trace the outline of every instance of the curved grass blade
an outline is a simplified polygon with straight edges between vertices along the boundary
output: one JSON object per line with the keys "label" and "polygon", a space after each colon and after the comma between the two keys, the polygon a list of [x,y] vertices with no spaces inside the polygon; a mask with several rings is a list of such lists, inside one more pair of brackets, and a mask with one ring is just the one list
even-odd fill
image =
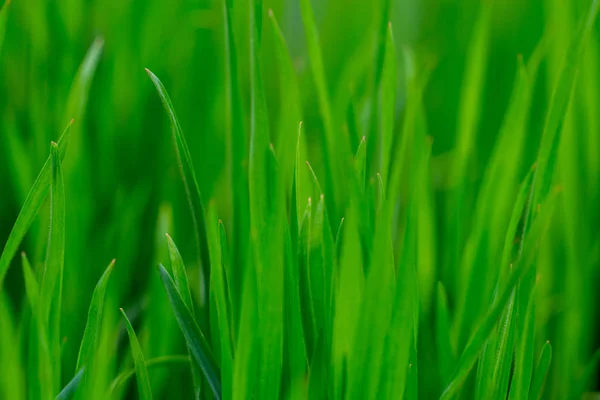
{"label": "curved grass blade", "polygon": [[[4,249],[0,258],[0,290],[2,290],[2,284],[11,261],[16,252],[18,247],[38,212],[41,208],[50,188],[51,176],[51,157],[49,156],[28,194],[15,223],[7,240]],[[71,121],[57,142],[60,150],[60,160],[63,161],[69,140],[70,131],[73,121]]]}
{"label": "curved grass blade", "polygon": [[533,224],[525,245],[523,255],[516,265],[508,278],[505,286],[501,291],[495,302],[483,320],[480,326],[468,342],[460,358],[457,366],[454,371],[452,379],[442,394],[440,400],[447,400],[456,395],[469,373],[507,304],[513,291],[522,278],[532,269],[538,252],[538,247],[545,234],[549,228],[557,198],[553,195],[544,208],[545,211]]}
{"label": "curved grass blade", "polygon": [[159,272],[164,286],[176,317],[192,356],[192,358],[201,368],[211,388],[215,398],[221,399],[221,392],[220,373],[215,362],[214,357],[206,340],[195,321],[190,311],[185,304],[175,285],[174,281],[163,266],[159,264]]}
{"label": "curved grass blade", "polygon": [[39,285],[35,275],[25,253],[26,252],[22,252],[22,262],[23,270],[26,292],[29,302],[30,306],[34,313],[37,312],[37,307],[39,296]]}
{"label": "curved grass blade", "polygon": [[88,365],[97,347],[97,342],[100,335],[104,304],[104,300],[108,282],[116,260],[113,259],[99,280],[93,292],[91,301],[88,312],[88,316],[79,351],[76,366],[76,370],[82,369]]}
{"label": "curved grass blade", "polygon": [[[149,369],[160,367],[164,367],[172,365],[178,365],[182,364],[185,365],[191,362],[190,356],[185,355],[171,355],[167,356],[163,356],[145,360],[146,368]],[[116,392],[130,379],[136,374],[135,367],[119,374],[111,383],[107,392],[107,397],[111,397]]]}
{"label": "curved grass blade", "polygon": [[121,308],[120,310],[123,316],[125,322],[135,366],[136,377],[137,379],[138,393],[141,400],[152,400],[152,395],[151,388],[146,365],[142,351],[136,334],[124,310]]}
{"label": "curved grass blade", "polygon": [[527,400],[530,388],[533,365],[533,351],[535,308],[535,285],[529,293],[526,309],[526,313],[522,315],[517,314],[517,327],[519,319],[523,319],[522,326],[523,332],[518,332],[515,353],[515,357],[514,370],[509,395],[510,400],[522,399]]}
{"label": "curved grass blade", "polygon": [[[33,184],[21,209],[0,257],[0,291],[2,290],[4,278],[18,247],[42,205],[48,193],[50,185],[51,162],[49,156],[38,176]],[[96,67],[99,60],[103,45],[102,40],[96,40],[87,53],[80,67],[70,90],[67,104],[67,112],[71,113],[68,118],[80,115],[77,111],[83,108],[87,100],[89,87],[95,73]],[[58,140],[59,151],[61,163],[65,156],[70,137],[70,130],[74,121],[72,119]]]}
{"label": "curved grass blade", "polygon": [[543,347],[536,366],[531,383],[529,391],[529,399],[533,400],[537,400],[541,399],[542,392],[543,386],[547,376],[551,362],[552,356],[552,348],[548,340]]}
{"label": "curved grass blade", "polygon": [[160,80],[150,70],[146,69],[146,72],[150,78],[156,89],[171,123],[173,144],[188,202],[193,222],[199,261],[203,275],[203,284],[201,287],[201,304],[205,304],[207,292],[207,287],[209,279],[209,260],[206,233],[205,210],[200,189],[198,183],[190,152],[178,119],[168,93]]}
{"label": "curved grass blade", "polygon": [[83,377],[85,373],[85,366],[78,371],[78,372],[56,397],[56,400],[68,400],[74,398],[76,392]]}

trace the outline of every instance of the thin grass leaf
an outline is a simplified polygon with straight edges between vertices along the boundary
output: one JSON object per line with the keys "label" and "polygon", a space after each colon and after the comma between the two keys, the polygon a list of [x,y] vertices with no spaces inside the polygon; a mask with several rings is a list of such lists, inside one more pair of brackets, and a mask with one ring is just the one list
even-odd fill
{"label": "thin grass leaf", "polygon": [[496,301],[493,305],[477,330],[468,342],[461,356],[453,374],[452,379],[442,394],[441,399],[450,399],[457,393],[464,382],[497,322],[510,298],[512,292],[521,279],[532,269],[536,257],[539,244],[545,235],[549,227],[553,214],[554,207],[556,203],[556,196],[553,196],[548,202],[544,208],[545,211],[532,226],[530,234],[524,247],[523,255],[515,266],[508,279],[506,285],[501,291]]}
{"label": "thin grass leaf", "polygon": [[163,266],[159,264],[159,272],[164,286],[176,317],[192,356],[192,358],[201,368],[211,388],[214,395],[217,399],[221,399],[221,384],[219,379],[220,373],[209,346],[204,336],[195,321],[190,311],[186,306],[171,277]]}
{"label": "thin grass leaf", "polygon": [[78,371],[89,365],[90,360],[96,350],[102,322],[105,295],[111,273],[114,267],[116,260],[113,259],[99,280],[93,292],[91,301],[88,312],[88,316],[79,351],[76,367]]}
{"label": "thin grass leaf", "polygon": [[356,171],[358,178],[360,189],[363,193],[365,188],[366,168],[366,161],[367,163],[366,154],[366,139],[363,135],[355,156]]}
{"label": "thin grass leaf", "polygon": [[509,400],[518,399],[528,399],[533,367],[533,351],[535,308],[535,285],[530,293],[526,309],[526,315],[521,315],[517,314],[517,319],[524,319],[522,326],[525,331],[517,335],[517,341],[515,351],[515,357],[514,370],[509,395]]}
{"label": "thin grass leaf", "polygon": [[38,302],[40,292],[39,291],[39,285],[37,281],[35,273],[33,271],[25,252],[21,253],[22,258],[22,262],[23,270],[26,292],[29,302],[31,308],[34,313],[37,312]]}
{"label": "thin grass leaf", "polygon": [[[5,275],[16,252],[18,247],[40,209],[50,189],[51,175],[51,157],[49,156],[36,180],[28,194],[15,223],[7,240],[0,260],[0,290],[2,290],[2,285]],[[69,140],[70,129],[72,125],[73,121],[71,121],[61,136],[58,141],[60,152],[60,160],[63,160]]]}
{"label": "thin grass leaf", "polygon": [[199,262],[202,270],[201,300],[201,304],[205,303],[208,289],[207,287],[209,279],[209,259],[206,236],[205,210],[199,185],[196,177],[196,173],[193,165],[190,152],[181,127],[168,93],[160,80],[150,70],[146,69],[147,73],[155,87],[170,121],[172,134],[172,139],[181,177],[183,182],[193,223]]}
{"label": "thin grass leaf", "polygon": [[441,382],[446,383],[450,381],[453,366],[456,364],[456,353],[452,345],[450,334],[450,317],[447,296],[445,289],[442,283],[438,281],[437,290],[436,323],[436,339],[438,359]]}
{"label": "thin grass leaf", "polygon": [[529,391],[529,399],[536,400],[541,399],[543,387],[549,370],[552,358],[552,348],[548,340],[544,345],[542,349],[535,368]]}
{"label": "thin grass leaf", "polygon": [[124,310],[121,308],[120,310],[123,316],[129,338],[132,355],[134,360],[137,383],[138,390],[138,394],[141,400],[148,400],[152,399],[151,387],[145,360],[136,334]]}
{"label": "thin grass leaf", "polygon": [[383,183],[386,184],[389,176],[390,159],[394,133],[394,120],[396,109],[397,75],[397,64],[395,50],[395,46],[391,23],[387,23],[384,58],[382,74],[381,95],[380,115],[381,124],[379,138],[379,170],[383,177]]}
{"label": "thin grass leaf", "polygon": [[[146,368],[149,370],[158,367],[165,367],[173,365],[188,365],[191,361],[189,355],[168,355],[145,360]],[[134,368],[122,372],[116,377],[112,381],[107,392],[107,396],[110,397],[125,385],[124,384],[136,374],[136,369]]]}
{"label": "thin grass leaf", "polygon": [[233,352],[230,319],[222,255],[222,251],[219,231],[219,227],[214,206],[210,203],[208,215],[208,240],[211,263],[211,282],[210,287],[211,291],[210,295],[216,306],[217,329],[216,333],[219,338],[219,343],[220,347],[217,351],[220,361],[223,397],[227,399],[231,398],[232,393],[233,361]]}
{"label": "thin grass leaf", "polygon": [[189,284],[185,265],[178,249],[171,236],[167,233],[165,234],[167,242],[171,267],[173,274],[173,279],[177,289],[180,294],[182,299],[194,317],[194,308]]}
{"label": "thin grass leaf", "polygon": [[74,398],[79,386],[82,379],[85,373],[85,367],[82,367],[72,379],[61,391],[57,396],[55,400],[68,400]]}

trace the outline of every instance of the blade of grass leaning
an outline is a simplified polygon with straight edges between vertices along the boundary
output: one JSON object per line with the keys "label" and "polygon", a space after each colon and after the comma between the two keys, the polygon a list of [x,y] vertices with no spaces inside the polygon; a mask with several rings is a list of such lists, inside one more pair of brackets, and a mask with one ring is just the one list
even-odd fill
{"label": "blade of grass leaning", "polygon": [[113,259],[100,278],[93,292],[91,301],[88,312],[88,316],[80,347],[76,366],[76,370],[78,371],[88,366],[91,359],[97,347],[97,343],[100,333],[104,304],[104,300],[110,276],[114,267],[116,260]]}
{"label": "blade of grass leaning", "polygon": [[195,321],[190,311],[185,304],[175,285],[174,281],[163,266],[159,264],[159,272],[164,286],[176,317],[194,361],[200,366],[210,386],[215,398],[221,399],[221,392],[220,373],[209,346],[204,336]]}
{"label": "blade of grass leaning", "polygon": [[33,312],[37,311],[39,295],[39,285],[36,277],[33,271],[25,252],[21,253],[22,258],[22,262],[23,270],[26,292],[29,302],[31,308]]}
{"label": "blade of grass leaning", "polygon": [[[168,355],[145,360],[146,368],[149,369],[160,367],[165,367],[173,365],[187,365],[192,361],[188,355]],[[125,385],[124,384],[136,374],[135,368],[133,368],[122,372],[116,377],[112,381],[107,391],[107,395],[109,398],[121,388]]]}
{"label": "blade of grass leaning", "polygon": [[[28,194],[4,247],[0,261],[0,290],[2,290],[2,285],[5,275],[16,252],[28,229],[41,208],[50,188],[51,176],[51,157],[49,156]],[[70,131],[73,121],[71,121],[68,125],[58,141],[60,152],[60,159],[63,160],[69,140]]]}
{"label": "blade of grass leaning", "polygon": [[205,210],[199,185],[196,176],[189,149],[181,127],[169,95],[161,81],[150,70],[146,69],[147,73],[155,87],[170,121],[172,134],[171,136],[180,172],[188,202],[193,224],[198,254],[198,260],[201,267],[202,274],[201,297],[201,303],[203,306],[207,298],[207,294],[209,277],[209,260],[206,236]]}
{"label": "blade of grass leaning", "polygon": [[446,400],[451,398],[457,394],[468,375],[489,336],[494,328],[501,314],[509,300],[513,290],[522,278],[532,269],[537,253],[539,243],[542,239],[549,228],[557,198],[553,196],[549,200],[544,208],[544,212],[535,222],[532,226],[531,230],[523,249],[523,255],[517,263],[508,278],[506,285],[501,291],[496,301],[491,308],[474,334],[468,342],[462,354],[454,371],[451,381],[446,387],[441,396],[441,400]]}
{"label": "blade of grass leaning", "polygon": [[[195,319],[195,313],[188,279],[186,269],[179,251],[173,240],[169,234],[165,234],[166,236],[171,267],[176,288],[185,304],[190,311],[193,318]],[[191,367],[195,393],[197,400],[199,397],[201,392],[202,376],[200,371],[195,363],[191,363]]]}
{"label": "blade of grass leaning", "polygon": [[524,330],[520,335],[517,335],[517,341],[515,351],[515,359],[514,368],[509,395],[509,400],[518,399],[522,399],[527,400],[531,381],[533,366],[533,351],[535,308],[535,285],[530,292],[526,310],[526,314],[522,315],[517,314],[517,322],[520,318],[524,319],[522,326]]}
{"label": "blade of grass leaning", "polygon": [[135,366],[138,394],[141,400],[151,400],[152,396],[151,387],[145,360],[136,334],[124,310],[121,308],[120,310],[123,316],[129,338],[130,345]]}
{"label": "blade of grass leaning", "polygon": [[82,367],[77,373],[65,387],[61,391],[57,396],[55,400],[68,400],[74,398],[75,395],[79,387],[81,381],[85,373],[85,367]]}
{"label": "blade of grass leaning", "polygon": [[[4,278],[12,260],[22,240],[42,206],[50,187],[51,162],[49,156],[32,186],[22,207],[6,242],[0,258],[0,291],[2,290]],[[103,45],[102,40],[96,40],[88,51],[75,77],[69,93],[66,110],[69,114],[65,120],[71,120],[57,142],[61,163],[64,159],[70,138],[70,132],[73,122],[72,118],[81,114],[77,110],[82,109],[87,101],[89,87],[94,76],[97,64],[99,60]],[[0,11],[0,14],[7,14]]]}
{"label": "blade of grass leaning", "polygon": [[366,168],[367,156],[366,152],[367,148],[366,142],[366,138],[363,136],[360,143],[355,156],[356,171],[359,180],[359,184],[360,190],[364,193],[365,188]]}
{"label": "blade of grass leaning", "polygon": [[544,383],[548,374],[552,358],[552,348],[548,340],[544,345],[542,349],[535,368],[529,391],[529,399],[534,400],[540,400],[542,395]]}

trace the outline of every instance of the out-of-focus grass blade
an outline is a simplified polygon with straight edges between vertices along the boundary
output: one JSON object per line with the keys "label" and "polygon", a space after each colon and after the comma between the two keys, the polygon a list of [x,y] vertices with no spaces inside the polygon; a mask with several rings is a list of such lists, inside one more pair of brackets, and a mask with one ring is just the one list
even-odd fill
{"label": "out-of-focus grass blade", "polygon": [[527,274],[532,268],[538,252],[539,243],[543,238],[549,227],[557,199],[555,195],[549,199],[544,208],[544,212],[535,222],[532,226],[530,233],[524,246],[523,255],[516,265],[508,278],[506,285],[501,291],[495,302],[476,331],[467,344],[454,371],[452,379],[442,394],[440,399],[450,399],[457,393],[467,377],[477,358],[484,346],[487,339],[493,330],[501,314],[509,300],[512,292],[523,276]]}
{"label": "out-of-focus grass blade", "polygon": [[8,18],[8,11],[10,4],[11,0],[6,0],[3,5],[0,9],[0,51],[2,48],[2,46],[5,34],[7,20]]}
{"label": "out-of-focus grass blade", "polygon": [[326,195],[329,202],[328,207],[334,217],[338,216],[337,208],[345,203],[342,196],[343,192],[339,186],[342,173],[340,169],[347,160],[347,154],[350,150],[348,143],[338,141],[346,138],[342,135],[336,135],[331,103],[329,97],[319,37],[310,0],[300,0],[300,7],[304,27],[308,56],[315,83],[321,116],[323,120],[325,141],[323,148],[323,157],[326,168],[326,176],[325,183]]}
{"label": "out-of-focus grass blade", "polygon": [[[51,175],[51,157],[48,158],[41,171],[33,185],[23,205],[15,223],[7,240],[4,249],[0,258],[0,290],[2,290],[2,284],[11,261],[16,252],[18,247],[42,205],[50,189]],[[58,141],[60,158],[61,162],[64,158],[69,139],[70,129],[72,125],[73,121],[71,121],[61,136]]]}
{"label": "out-of-focus grass blade", "polygon": [[394,125],[396,105],[397,79],[396,75],[397,67],[394,38],[393,39],[392,26],[390,22],[387,26],[387,33],[385,43],[385,54],[383,63],[381,91],[381,121],[379,143],[380,160],[379,161],[379,173],[383,175],[383,183],[386,184],[389,176],[390,154],[392,148],[394,133]]}
{"label": "out-of-focus grass blade", "polygon": [[[168,355],[146,360],[145,362],[147,370],[156,367],[164,367],[172,365],[186,365],[191,362],[190,357],[186,355]],[[116,377],[112,381],[107,391],[107,395],[109,398],[115,393],[132,377],[136,374],[135,368],[133,368],[122,372]]]}
{"label": "out-of-focus grass blade", "polygon": [[232,390],[233,366],[233,352],[230,319],[226,286],[224,275],[224,267],[222,261],[222,253],[219,230],[219,225],[216,215],[216,211],[213,205],[209,203],[207,232],[211,265],[211,275],[210,294],[211,300],[216,306],[216,316],[218,324],[218,330],[214,333],[218,334],[220,347],[219,351],[220,357],[221,376],[223,397],[227,399],[231,398]]}
{"label": "out-of-focus grass blade", "polygon": [[450,317],[448,307],[448,302],[446,292],[442,283],[438,281],[437,290],[436,331],[436,338],[438,359],[441,382],[445,383],[449,382],[456,360],[456,353],[452,345],[450,334]]}
{"label": "out-of-focus grass blade", "polygon": [[11,305],[6,292],[0,292],[0,330],[2,333],[0,336],[0,352],[2,359],[3,369],[0,375],[0,397],[4,399],[11,399],[20,400],[24,399],[34,394],[32,388],[36,383],[27,384],[25,372],[27,368],[32,368],[32,365],[23,363],[20,351],[18,330],[15,323]]}
{"label": "out-of-focus grass blade", "polygon": [[120,310],[123,316],[129,338],[132,355],[134,360],[139,397],[143,400],[148,400],[152,399],[152,393],[145,360],[136,334],[124,310],[121,308]]}
{"label": "out-of-focus grass blade", "polygon": [[85,373],[85,367],[82,367],[72,379],[61,391],[57,396],[55,400],[68,400],[73,398],[76,392]]}
{"label": "out-of-focus grass blade", "polygon": [[155,87],[162,102],[171,124],[172,132],[172,139],[175,152],[188,201],[193,223],[196,240],[196,244],[199,252],[198,257],[202,269],[203,277],[201,291],[201,303],[204,304],[206,298],[209,275],[209,260],[206,236],[205,211],[203,202],[194,167],[192,161],[190,152],[181,127],[168,93],[160,80],[150,70],[146,69],[147,73]]}
{"label": "out-of-focus grass blade", "polygon": [[87,103],[90,86],[103,50],[104,42],[103,38],[99,37],[94,40],[76,74],[69,92],[65,109],[64,120],[74,119],[79,120],[82,116]]}
{"label": "out-of-focus grass blade", "polygon": [[294,167],[294,155],[296,142],[294,133],[301,118],[301,106],[300,93],[294,68],[285,39],[274,14],[272,10],[269,10],[269,16],[274,36],[274,50],[279,71],[279,75],[280,99],[285,99],[286,108],[286,112],[281,113],[277,143],[280,150],[279,163],[281,167],[280,169],[285,185],[287,194],[291,189]]}
{"label": "out-of-focus grass blade", "polygon": [[534,400],[538,400],[541,398],[543,386],[547,376],[551,362],[552,356],[552,348],[548,340],[544,345],[541,352],[534,372],[529,391],[529,399]]}
{"label": "out-of-focus grass blade", "polygon": [[356,172],[358,177],[360,190],[364,193],[365,188],[366,166],[367,159],[366,158],[366,140],[364,135],[360,143],[355,156]]}
{"label": "out-of-focus grass blade", "polygon": [[232,260],[230,264],[231,272],[230,277],[232,309],[233,327],[238,327],[242,286],[243,268],[247,251],[249,224],[249,205],[247,196],[239,196],[238,193],[248,193],[248,151],[247,136],[245,128],[245,121],[238,77],[238,57],[232,23],[232,14],[233,0],[223,0],[223,8],[225,28],[225,63],[226,118],[225,123],[226,133],[230,146],[228,155],[231,160],[230,172],[231,176],[231,185],[230,189],[233,207],[232,248],[237,250],[231,253]]}
{"label": "out-of-focus grass blade", "polygon": [[209,346],[204,336],[195,321],[190,311],[185,304],[171,277],[163,266],[159,264],[159,272],[164,286],[170,301],[177,320],[190,350],[193,359],[201,368],[211,388],[213,393],[217,399],[221,399],[221,384],[219,378],[220,374]]}
{"label": "out-of-focus grass blade", "polygon": [[579,377],[578,382],[579,382],[575,389],[573,389],[572,396],[569,398],[580,398],[581,396],[586,390],[590,384],[590,380],[591,380],[600,363],[600,348],[594,352],[594,353],[590,360],[583,371],[582,375]]}
{"label": "out-of-focus grass blade", "polygon": [[593,0],[580,31],[568,50],[554,91],[546,119],[541,143],[537,160],[537,167],[535,175],[535,187],[532,205],[532,210],[536,210],[537,204],[541,203],[549,192],[552,181],[562,126],[572,95],[581,62],[586,45],[591,35],[600,6],[600,1]]}
{"label": "out-of-focus grass blade", "polygon": [[26,293],[29,301],[30,306],[34,313],[37,312],[37,307],[39,296],[39,285],[37,281],[35,273],[34,273],[25,253],[26,252],[22,252],[22,262]]}
{"label": "out-of-focus grass blade", "polygon": [[102,275],[93,292],[92,298],[88,312],[88,317],[80,347],[76,367],[78,371],[89,365],[90,359],[94,353],[96,348],[101,326],[104,304],[104,300],[109,279],[116,260],[113,259]]}

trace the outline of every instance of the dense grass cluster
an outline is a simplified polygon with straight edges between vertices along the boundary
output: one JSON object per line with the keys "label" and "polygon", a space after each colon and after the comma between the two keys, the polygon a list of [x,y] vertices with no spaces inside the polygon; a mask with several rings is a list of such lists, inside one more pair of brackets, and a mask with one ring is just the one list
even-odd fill
{"label": "dense grass cluster", "polygon": [[0,399],[104,399],[108,398],[285,399],[568,399],[598,390],[598,285],[600,281],[600,44],[596,22],[599,0],[519,2],[352,1],[268,0],[161,1],[23,2],[16,0],[0,8],[0,202]]}

